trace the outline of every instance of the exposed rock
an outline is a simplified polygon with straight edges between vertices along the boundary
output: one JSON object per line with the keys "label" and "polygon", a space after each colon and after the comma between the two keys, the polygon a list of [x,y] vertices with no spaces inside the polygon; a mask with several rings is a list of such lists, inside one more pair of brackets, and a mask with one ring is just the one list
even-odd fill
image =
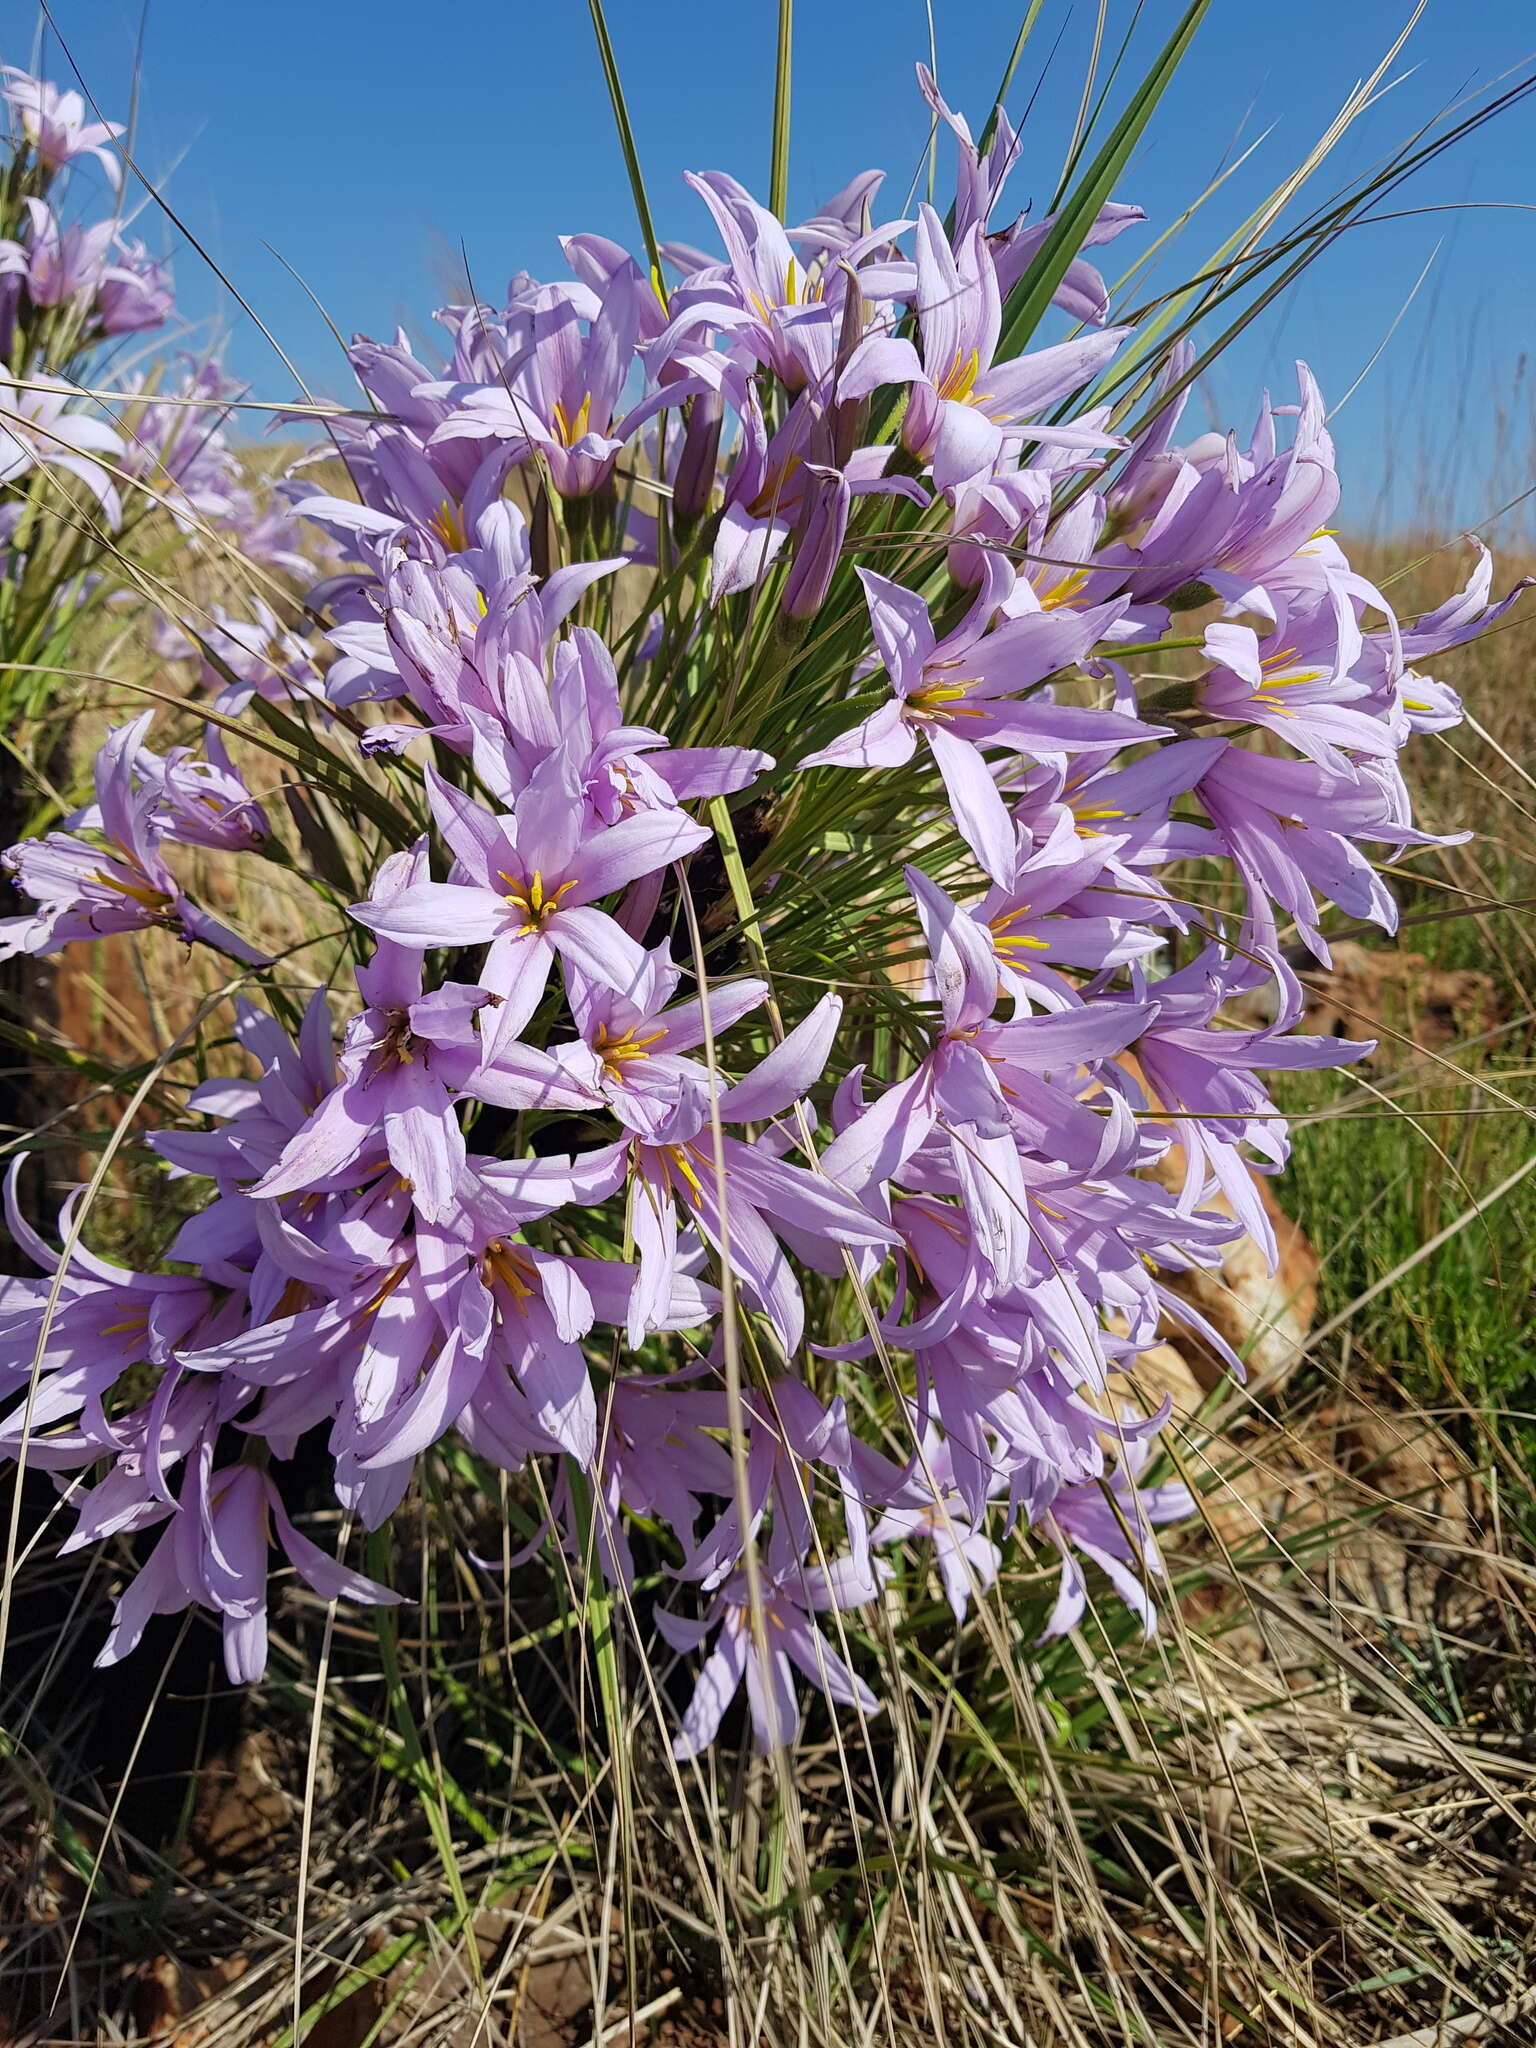
{"label": "exposed rock", "polygon": [[[1165,1276],[1171,1291],[1188,1300],[1243,1359],[1250,1372],[1273,1386],[1298,1362],[1316,1315],[1319,1259],[1303,1231],[1284,1214],[1264,1177],[1255,1176],[1259,1197],[1274,1230],[1279,1252],[1278,1270],[1271,1275],[1262,1249],[1247,1234],[1230,1245],[1219,1268]],[[1228,1368],[1201,1338],[1170,1320],[1164,1335],[1187,1357],[1202,1387],[1208,1389],[1228,1377]],[[1186,1156],[1177,1146],[1148,1171],[1149,1176],[1170,1189],[1183,1186]],[[1226,1214],[1233,1213],[1224,1196],[1214,1195],[1206,1206]]]}
{"label": "exposed rock", "polygon": [[[1400,1066],[1418,1052],[1435,1052],[1493,1029],[1509,1015],[1509,1003],[1492,975],[1481,971],[1437,967],[1419,953],[1369,948],[1355,941],[1338,941],[1332,946],[1333,966],[1302,965],[1298,973],[1308,998],[1301,1028],[1310,1033],[1378,1043],[1368,1063],[1377,1070]],[[1251,1024],[1265,1022],[1273,1013],[1273,987],[1232,1003],[1232,1012]]]}

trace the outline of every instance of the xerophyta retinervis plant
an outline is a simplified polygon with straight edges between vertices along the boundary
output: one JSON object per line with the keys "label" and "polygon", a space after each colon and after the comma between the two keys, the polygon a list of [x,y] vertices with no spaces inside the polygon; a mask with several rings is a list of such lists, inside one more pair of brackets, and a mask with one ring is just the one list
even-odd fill
{"label": "xerophyta retinervis plant", "polygon": [[[1168,1282],[1248,1234],[1275,1250],[1253,1175],[1284,1168],[1288,1134],[1264,1076],[1358,1058],[1361,1045],[1301,1034],[1294,947],[1326,961],[1328,912],[1392,930],[1391,863],[1434,839],[1413,825],[1404,749],[1460,716],[1435,660],[1503,615],[1479,544],[1464,589],[1424,618],[1403,622],[1329,531],[1340,496],[1322,397],[1306,367],[1244,434],[1180,436],[1200,317],[1334,230],[1266,245],[1267,215],[1186,290],[1122,319],[1088,251],[1144,230],[1110,190],[1202,10],[1196,6],[1121,122],[1041,221],[1011,217],[1006,189],[1023,145],[999,109],[978,143],[924,70],[918,81],[959,162],[950,205],[893,206],[874,171],[786,226],[780,154],[770,209],[723,171],[691,177],[719,238],[710,252],[654,242],[635,255],[593,234],[564,240],[565,276],[443,311],[444,361],[361,338],[348,351],[364,405],[329,418],[328,463],[298,474],[287,495],[337,569],[308,592],[312,660],[183,622],[214,682],[205,750],[152,751],[153,708],[107,734],[86,811],[4,856],[28,907],[0,928],[11,955],[154,927],[222,959],[217,990],[142,1082],[132,1134],[191,1190],[159,1261],[131,1271],[90,1250],[88,1203],[67,1203],[52,1245],[11,1205],[11,1230],[43,1274],[4,1282],[5,1452],[57,1476],[76,1520],[66,1550],[139,1536],[100,1660],[129,1655],[153,1615],[198,1606],[219,1617],[232,1680],[263,1675],[273,1550],[327,1601],[397,1602],[344,1548],[389,1521],[441,1447],[455,1441],[489,1498],[509,1473],[536,1526],[514,1565],[567,1553],[605,1604],[659,1572],[658,1631],[699,1670],[670,1732],[680,1757],[713,1743],[738,1693],[759,1746],[789,1742],[808,1686],[857,1717],[882,1711],[852,1632],[879,1601],[893,1546],[928,1546],[957,1621],[996,1578],[1004,1543],[1060,1561],[1052,1636],[1110,1590],[1151,1630],[1159,1603],[1156,1529],[1192,1504],[1150,1471],[1167,1413],[1122,1405],[1110,1383],[1171,1322],[1242,1364]],[[185,846],[242,874],[307,872],[334,974],[305,973],[306,942],[275,958],[185,879]],[[322,1434],[344,1547],[324,1549],[297,1528],[296,1455]],[[296,851],[251,779],[274,761],[314,795]],[[1272,1022],[1238,1028],[1227,1005],[1264,995]],[[1183,1181],[1146,1176],[1177,1145]]]}

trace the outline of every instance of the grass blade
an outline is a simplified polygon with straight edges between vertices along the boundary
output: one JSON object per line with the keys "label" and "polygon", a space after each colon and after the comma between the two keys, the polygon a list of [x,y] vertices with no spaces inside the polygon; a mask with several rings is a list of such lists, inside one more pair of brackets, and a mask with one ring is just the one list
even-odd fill
{"label": "grass blade", "polygon": [[1111,194],[1131,154],[1207,12],[1211,0],[1192,0],[1180,23],[1068,202],[1063,206],[1036,259],[1011,296],[996,357],[1001,360],[1018,355],[1030,340],[1098,213]]}
{"label": "grass blade", "polygon": [[779,0],[777,46],[769,198],[769,210],[781,219],[785,218],[787,209],[793,49],[793,0]]}
{"label": "grass blade", "polygon": [[640,227],[650,265],[653,286],[664,305],[666,298],[659,247],[633,131],[601,0],[588,0],[591,18]]}

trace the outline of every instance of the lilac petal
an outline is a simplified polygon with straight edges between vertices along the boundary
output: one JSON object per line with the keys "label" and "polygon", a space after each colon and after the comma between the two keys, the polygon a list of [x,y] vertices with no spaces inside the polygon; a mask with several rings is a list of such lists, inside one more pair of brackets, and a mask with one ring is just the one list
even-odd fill
{"label": "lilac petal", "polygon": [[393,1166],[412,1187],[415,1206],[430,1221],[443,1221],[454,1211],[456,1192],[466,1159],[464,1136],[444,1086],[429,1075],[419,1060],[398,1070],[385,1107],[383,1122],[385,1143]]}
{"label": "lilac petal", "polygon": [[321,1598],[327,1600],[350,1599],[366,1605],[396,1605],[402,1603],[403,1595],[344,1565],[301,1534],[291,1522],[274,1487],[269,1482],[268,1495],[279,1544],[299,1574]]}
{"label": "lilac petal", "polygon": [[568,1344],[575,1343],[589,1332],[595,1318],[593,1302],[576,1265],[568,1259],[540,1253],[533,1256],[539,1274],[544,1300],[561,1341]]}
{"label": "lilac petal", "polygon": [[784,1630],[784,1643],[788,1656],[805,1677],[823,1691],[833,1703],[856,1709],[867,1717],[880,1712],[879,1702],[864,1681],[856,1676],[819,1631],[807,1624]]}
{"label": "lilac petal", "polygon": [[252,1194],[272,1200],[316,1186],[356,1160],[390,1098],[390,1081],[370,1091],[364,1083],[351,1082],[333,1091],[285,1147],[276,1165],[253,1186]]}
{"label": "lilac petal", "polygon": [[575,852],[565,877],[576,884],[571,897],[576,904],[590,903],[693,852],[711,837],[709,828],[678,811],[638,812],[594,834]]}
{"label": "lilac petal", "polygon": [[559,912],[548,925],[549,940],[557,948],[568,968],[573,965],[589,979],[600,981],[624,994],[644,977],[647,962],[645,952],[611,916],[585,905]]}
{"label": "lilac petal", "polygon": [[855,1190],[891,1179],[922,1144],[933,1126],[936,1114],[931,1073],[925,1066],[887,1091],[825,1149],[820,1162],[827,1179]]}
{"label": "lilac petal", "polygon": [[355,1342],[354,1325],[332,1305],[276,1320],[220,1344],[180,1354],[181,1363],[190,1370],[223,1373],[261,1385],[278,1386],[301,1376],[319,1373],[334,1355]]}
{"label": "lilac petal", "polygon": [[430,805],[442,838],[454,855],[471,873],[492,876],[506,853],[506,834],[493,815],[441,777],[429,763],[423,771]]}
{"label": "lilac petal", "polygon": [[707,1619],[696,1619],[680,1616],[666,1609],[658,1607],[653,1612],[653,1621],[657,1631],[668,1645],[680,1654],[688,1654],[700,1648],[711,1631],[712,1623]]}
{"label": "lilac petal", "polygon": [[718,1100],[721,1119],[732,1122],[764,1122],[778,1116],[806,1094],[825,1069],[843,1009],[842,999],[830,991],[775,1049],[761,1060],[749,1076],[726,1090]]}
{"label": "lilac petal", "polygon": [[859,724],[824,748],[803,758],[799,765],[804,768],[826,765],[859,768],[903,766],[911,759],[917,747],[916,734],[906,719],[901,699],[892,698]]}
{"label": "lilac petal", "polygon": [[896,1242],[895,1233],[861,1206],[830,1178],[786,1163],[758,1146],[747,1146],[731,1140],[727,1148],[727,1197],[739,1188],[749,1202],[769,1217],[816,1237],[858,1246],[882,1246]]}
{"label": "lilac petal", "polygon": [[978,918],[962,908],[920,869],[911,865],[903,875],[913,897],[933,965],[934,977],[947,1031],[951,1033],[972,1029],[992,1016],[997,1004],[999,980],[996,955],[989,931]]}
{"label": "lilac petal", "polygon": [[924,375],[921,360],[911,342],[898,337],[871,334],[859,343],[838,379],[837,392],[840,399],[864,398],[881,387],[920,381]]}
{"label": "lilac petal", "polygon": [[487,1062],[497,1058],[505,1047],[515,1041],[536,1010],[548,980],[554,950],[547,936],[525,929],[500,936],[492,944],[482,964],[479,979],[500,1000],[482,1014],[482,1055]]}
{"label": "lilac petal", "polygon": [[626,1307],[626,1330],[630,1348],[638,1348],[649,1331],[662,1327],[673,1290],[678,1235],[676,1205],[671,1189],[652,1170],[637,1175],[631,1189],[628,1214],[630,1230],[638,1262]]}
{"label": "lilac petal", "polygon": [[937,724],[928,729],[929,744],[944,782],[956,826],[987,874],[1004,888],[1011,883],[1017,863],[1016,834],[1007,807],[979,750]]}
{"label": "lilac petal", "polygon": [[786,1355],[791,1357],[800,1344],[804,1326],[804,1302],[795,1272],[781,1244],[758,1211],[733,1188],[728,1170],[724,1188],[724,1216],[718,1204],[718,1184],[712,1162],[700,1176],[701,1194],[688,1197],[686,1204],[711,1242],[723,1253],[728,1245],[730,1263],[748,1293],[775,1328]]}
{"label": "lilac petal", "polygon": [[567,1064],[531,1046],[515,1042],[499,1049],[495,1057],[474,1070],[465,1081],[465,1093],[477,1100],[517,1110],[541,1108],[570,1110],[600,1106],[603,1099],[596,1087],[583,1085]]}
{"label": "lilac petal", "polygon": [[1016,419],[1061,399],[1104,368],[1118,350],[1130,328],[1107,328],[991,366],[978,381],[986,386],[986,402],[995,403]]}
{"label": "lilac petal", "polygon": [[865,596],[876,646],[894,691],[904,698],[922,686],[924,663],[935,647],[935,637],[927,604],[918,593],[862,567],[857,571]]}
{"label": "lilac petal", "polygon": [[532,1410],[539,1428],[584,1468],[590,1468],[596,1461],[598,1426],[596,1404],[585,1359],[578,1345],[534,1336],[517,1363],[517,1380]]}
{"label": "lilac petal", "polygon": [[169,1534],[160,1540],[150,1557],[119,1596],[107,1638],[95,1661],[98,1668],[107,1668],[119,1662],[136,1648],[153,1615],[177,1611],[189,1601],[193,1591],[182,1586],[176,1571],[174,1550]]}
{"label": "lilac petal", "polygon": [[[763,1002],[769,992],[767,983],[754,977],[709,988],[709,1007],[711,1030],[717,1037]],[[672,1052],[687,1051],[704,1040],[703,1006],[696,998],[672,1006],[647,1024],[663,1027],[657,1048]]]}
{"label": "lilac petal", "polygon": [[714,1741],[725,1712],[739,1690],[748,1655],[744,1628],[728,1625],[722,1629],[716,1646],[701,1669],[690,1703],[683,1716],[681,1730],[673,1745],[674,1755],[683,1760],[697,1755]]}
{"label": "lilac petal", "polygon": [[794,1737],[800,1720],[789,1659],[777,1645],[776,1631],[770,1631],[770,1639],[762,1656],[753,1648],[749,1650],[745,1671],[748,1702],[755,1743],[761,1751],[770,1751],[789,1743]]}
{"label": "lilac petal", "polygon": [[570,1157],[554,1156],[518,1161],[477,1160],[476,1165],[482,1183],[516,1207],[526,1205],[529,1217],[544,1215],[567,1203],[589,1208],[613,1195],[623,1183],[629,1168],[630,1144],[623,1140],[598,1150]]}
{"label": "lilac petal", "polygon": [[749,786],[759,775],[775,767],[774,757],[759,750],[740,747],[716,747],[708,748],[670,748],[651,764],[679,803],[732,794]]}
{"label": "lilac petal", "polygon": [[358,1461],[363,1472],[412,1461],[445,1434],[470,1400],[486,1368],[484,1356],[472,1349],[459,1328],[453,1330],[420,1384],[378,1432],[370,1432],[369,1449]]}
{"label": "lilac petal", "polygon": [[1004,1052],[1008,1060],[1040,1074],[1073,1069],[1091,1061],[1112,1057],[1125,1049],[1149,1028],[1158,1014],[1157,1002],[1134,1004],[1099,1001],[1063,1012],[1020,1019],[996,1026],[983,1036],[983,1043]]}
{"label": "lilac petal", "polygon": [[939,426],[930,465],[934,483],[942,491],[949,491],[979,476],[989,475],[997,462],[1003,443],[1003,429],[975,405],[945,400],[939,405]]}
{"label": "lilac petal", "polygon": [[480,944],[496,938],[512,921],[512,908],[491,890],[472,886],[429,882],[410,887],[387,904],[365,902],[349,906],[351,915],[378,935],[416,949]]}

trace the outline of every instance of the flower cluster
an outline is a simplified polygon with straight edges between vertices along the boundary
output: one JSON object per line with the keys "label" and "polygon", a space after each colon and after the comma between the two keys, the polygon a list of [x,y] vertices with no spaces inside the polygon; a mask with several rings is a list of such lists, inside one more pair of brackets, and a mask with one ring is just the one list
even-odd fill
{"label": "flower cluster", "polygon": [[[36,907],[4,930],[12,951],[158,924],[251,966],[233,1024],[246,1070],[201,1081],[153,1149],[202,1193],[155,1272],[128,1272],[87,1252],[70,1208],[58,1251],[11,1218],[44,1278],[0,1282],[8,1394],[0,1446],[74,1482],[71,1548],[148,1530],[102,1658],[124,1656],[154,1614],[197,1603],[221,1617],[232,1677],[260,1674],[270,1546],[324,1598],[395,1598],[298,1535],[284,1476],[302,1438],[322,1432],[341,1509],[377,1530],[450,1431],[485,1469],[544,1463],[545,1536],[629,1586],[641,1540],[673,1584],[656,1626],[685,1655],[710,1644],[676,1747],[706,1746],[740,1687],[762,1744],[793,1733],[799,1679],[870,1714],[848,1617],[879,1596],[892,1545],[928,1544],[957,1617],[992,1584],[1015,1531],[1061,1554],[1051,1633],[1074,1625],[1098,1569],[1149,1629],[1160,1570],[1153,1526],[1189,1510],[1182,1487],[1141,1483],[1166,1415],[1123,1406],[1117,1378],[1169,1323],[1199,1320],[1168,1282],[1250,1232],[1274,1254],[1254,1175],[1284,1166],[1288,1133],[1264,1076],[1358,1057],[1361,1046],[1301,1035],[1291,939],[1326,959],[1326,906],[1392,929],[1383,865],[1422,843],[1398,763],[1407,739],[1459,715],[1424,665],[1495,618],[1486,553],[1456,599],[1405,627],[1327,531],[1340,494],[1321,397],[1304,367],[1296,405],[1262,405],[1253,435],[1177,440],[1186,360],[1174,349],[1140,419],[1112,395],[1128,333],[1081,252],[1052,278],[1063,337],[1022,353],[1007,311],[1050,247],[1049,222],[993,224],[1019,140],[1001,119],[986,153],[922,78],[960,153],[953,210],[883,219],[876,173],[789,228],[723,173],[692,177],[721,253],[665,246],[660,269],[591,234],[565,241],[566,277],[444,312],[446,362],[360,339],[349,355],[370,407],[332,425],[356,497],[310,489],[297,507],[346,558],[310,599],[329,631],[323,675],[300,677],[273,618],[219,703],[303,695],[354,783],[387,797],[394,842],[349,905],[356,968],[307,1002],[186,895],[168,855],[180,842],[260,861],[273,826],[226,752],[151,754],[146,717],[111,734],[98,762],[96,808],[5,860]],[[1274,1022],[1238,1029],[1227,1006],[1268,986]],[[1142,217],[1107,206],[1085,239],[1102,245]],[[52,102],[39,133],[94,137]],[[1177,1147],[1183,1184],[1146,1172]]]}
{"label": "flower cluster", "polygon": [[121,164],[113,144],[123,131],[119,124],[89,121],[82,98],[10,66],[0,67],[0,93],[17,133],[5,200],[5,234],[0,236],[0,354],[16,367],[18,330],[24,339],[40,314],[54,315],[47,345],[57,359],[61,329],[68,325],[70,346],[150,332],[164,325],[174,304],[167,268],[149,255],[142,240],[126,239],[115,216],[88,222],[65,221],[57,210],[59,173],[79,158],[94,157],[115,195],[121,188]]}

